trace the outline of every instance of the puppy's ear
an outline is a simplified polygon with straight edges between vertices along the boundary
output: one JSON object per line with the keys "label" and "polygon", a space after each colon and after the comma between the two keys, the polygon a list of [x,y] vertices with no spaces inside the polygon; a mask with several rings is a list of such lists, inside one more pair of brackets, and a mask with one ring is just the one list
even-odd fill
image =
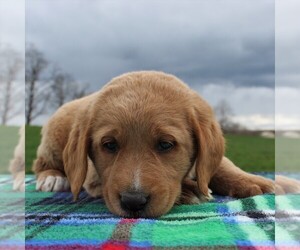
{"label": "puppy's ear", "polygon": [[90,123],[85,121],[84,119],[77,119],[77,121],[73,124],[68,140],[67,144],[63,152],[63,160],[65,172],[70,184],[74,200],[77,200],[80,190],[85,180],[87,172],[88,164],[88,149],[90,142]]}
{"label": "puppy's ear", "polygon": [[225,144],[224,139],[221,128],[216,119],[211,108],[207,102],[194,93],[192,98],[193,102],[193,109],[191,118],[192,120],[193,131],[196,143],[196,159],[195,166],[197,182],[199,190],[202,194],[208,197],[209,195],[208,186],[212,177],[217,170],[220,164],[222,158],[224,154]]}

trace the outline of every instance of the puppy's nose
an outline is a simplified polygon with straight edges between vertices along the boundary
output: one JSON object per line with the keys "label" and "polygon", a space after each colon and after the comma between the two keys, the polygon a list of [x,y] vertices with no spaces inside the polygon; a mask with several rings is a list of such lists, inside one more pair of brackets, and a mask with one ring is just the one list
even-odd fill
{"label": "puppy's nose", "polygon": [[146,205],[148,201],[148,195],[147,195],[142,192],[125,192],[121,194],[121,206],[124,210],[128,210],[134,212],[136,212],[142,210]]}

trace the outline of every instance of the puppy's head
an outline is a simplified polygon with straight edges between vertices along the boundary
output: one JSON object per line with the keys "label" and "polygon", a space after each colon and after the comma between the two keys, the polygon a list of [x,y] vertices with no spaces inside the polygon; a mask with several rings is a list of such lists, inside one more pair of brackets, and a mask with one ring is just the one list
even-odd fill
{"label": "puppy's head", "polygon": [[78,119],[71,132],[68,143],[64,151],[64,160],[66,172],[74,195],[76,197],[86,177],[88,154],[93,162],[96,170],[101,179],[104,199],[108,207],[113,213],[127,217],[156,217],[168,212],[181,195],[181,182],[195,163],[196,166],[196,174],[199,191],[204,195],[208,195],[208,186],[210,179],[220,162],[224,152],[224,144],[222,134],[209,105],[179,80],[172,76],[155,72],[141,72],[139,73],[132,73],[116,78],[100,92],[86,112],[86,118]]}

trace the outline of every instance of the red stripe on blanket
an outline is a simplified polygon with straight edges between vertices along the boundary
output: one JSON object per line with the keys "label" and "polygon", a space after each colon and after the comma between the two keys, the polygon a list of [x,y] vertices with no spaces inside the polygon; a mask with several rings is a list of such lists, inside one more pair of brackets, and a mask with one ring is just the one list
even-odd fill
{"label": "red stripe on blanket", "polygon": [[128,224],[126,223],[132,224],[136,223],[138,220],[139,219],[135,219],[131,218],[133,219],[129,218],[124,218],[118,223],[121,224]]}
{"label": "red stripe on blanket", "polygon": [[[129,249],[129,248],[128,244],[124,244],[117,242],[108,242],[100,246],[92,245],[76,245],[78,244],[72,245],[61,245],[41,246],[26,246],[25,250],[49,250],[47,249],[56,250],[106,250],[125,250]],[[24,247],[17,248],[13,247],[9,247],[5,248],[0,247],[0,250],[24,250]],[[130,247],[131,250],[146,250],[150,248],[138,247]]]}
{"label": "red stripe on blanket", "polygon": [[101,245],[100,249],[103,250],[129,250],[127,249],[134,250],[147,250],[152,248],[146,247],[137,247],[129,246],[127,242],[125,245],[125,243],[123,244],[119,242],[108,242],[103,245]]}
{"label": "red stripe on blanket", "polygon": [[238,249],[241,250],[274,250],[276,249],[275,246],[238,246]]}
{"label": "red stripe on blanket", "polygon": [[[108,250],[124,250],[128,249],[131,235],[131,231],[132,227],[138,220],[139,219],[131,219],[123,218],[118,224],[114,230],[109,240],[100,246],[101,249]],[[135,248],[138,249],[142,249],[140,248]]]}
{"label": "red stripe on blanket", "polygon": [[123,245],[118,244],[120,243],[114,242],[108,242],[101,246],[101,249],[106,250],[126,250],[127,246],[127,244]]}
{"label": "red stripe on blanket", "polygon": [[280,246],[276,246],[276,250],[299,250],[300,249],[300,245],[296,246],[285,246],[287,247]]}

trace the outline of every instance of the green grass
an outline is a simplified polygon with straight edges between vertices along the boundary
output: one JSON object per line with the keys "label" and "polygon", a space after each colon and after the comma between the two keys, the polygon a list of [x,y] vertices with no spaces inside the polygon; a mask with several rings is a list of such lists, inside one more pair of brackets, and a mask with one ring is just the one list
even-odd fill
{"label": "green grass", "polygon": [[40,135],[41,131],[41,127],[35,126],[26,126],[26,130],[25,134],[26,136],[25,149],[25,158],[26,174],[32,173],[31,169],[32,167],[33,161],[36,157],[36,152],[38,147],[40,143],[41,137]]}
{"label": "green grass", "polygon": [[14,150],[15,147],[18,143],[18,135],[19,127],[7,126],[2,126],[1,124],[0,129],[0,174],[4,174],[8,173],[8,169],[10,160],[13,158]]}
{"label": "green grass", "polygon": [[[226,135],[227,146],[226,155],[237,165],[241,168],[247,171],[274,171],[275,161],[275,140],[273,139],[263,138],[258,136],[236,135]],[[40,142],[40,132],[41,128],[34,126],[26,126],[26,173],[30,173],[31,169],[32,163],[36,156],[36,151],[38,146]]]}
{"label": "green grass", "polygon": [[237,165],[241,168],[247,171],[274,171],[275,167],[275,139],[268,138],[264,138],[259,136],[243,135],[226,135],[226,156],[230,159]]}
{"label": "green grass", "polygon": [[300,139],[298,138],[286,138],[279,136],[277,137],[276,138],[276,170],[279,171],[289,171],[293,172],[295,171],[299,172],[300,166]]}

